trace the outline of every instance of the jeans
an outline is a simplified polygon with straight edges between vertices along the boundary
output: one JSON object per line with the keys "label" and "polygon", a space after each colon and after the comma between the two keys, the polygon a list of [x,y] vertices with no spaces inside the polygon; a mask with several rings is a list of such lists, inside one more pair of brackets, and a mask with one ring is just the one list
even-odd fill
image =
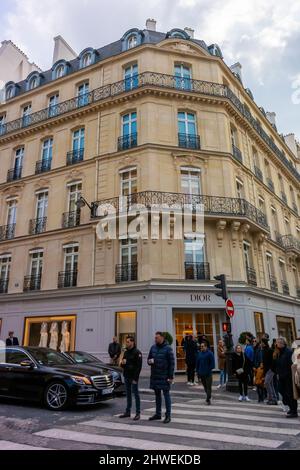
{"label": "jeans", "polygon": [[212,382],[213,378],[211,374],[210,376],[200,376],[200,378],[206,394],[206,400],[207,402],[210,401],[212,392]]}
{"label": "jeans", "polygon": [[136,414],[140,414],[141,410],[140,409],[140,399],[138,387],[138,383],[133,383],[132,380],[125,378],[126,393],[127,403],[126,412],[129,413],[131,412],[132,404],[132,393],[134,394],[135,398],[136,410]]}
{"label": "jeans", "polygon": [[224,369],[220,369],[220,385],[224,385],[226,382],[227,376],[227,372],[225,368]]}
{"label": "jeans", "polygon": [[171,403],[170,390],[168,389],[162,389],[164,390],[159,389],[155,389],[156,407],[156,415],[161,416],[162,412],[162,400],[161,391],[163,391],[164,398],[165,402],[166,412],[166,416],[171,416]]}
{"label": "jeans", "polygon": [[241,396],[247,396],[248,390],[248,375],[244,374],[240,374],[243,376],[238,376],[238,378],[239,392]]}
{"label": "jeans", "polygon": [[187,376],[188,382],[190,382],[194,383],[195,377],[195,363],[187,363]]}
{"label": "jeans", "polygon": [[267,392],[267,397],[269,401],[273,402],[277,401],[277,398],[274,386],[274,376],[275,376],[274,372],[270,369],[269,369],[266,374],[265,379],[265,385]]}

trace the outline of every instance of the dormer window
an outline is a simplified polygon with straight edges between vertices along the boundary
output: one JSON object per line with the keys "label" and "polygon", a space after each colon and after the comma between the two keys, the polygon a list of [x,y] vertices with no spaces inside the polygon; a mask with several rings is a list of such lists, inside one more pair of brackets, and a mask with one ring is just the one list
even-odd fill
{"label": "dormer window", "polygon": [[186,39],[186,40],[190,39],[190,37],[186,32],[186,31],[179,29],[173,29],[167,33],[166,38],[171,38]]}
{"label": "dormer window", "polygon": [[64,65],[59,65],[56,70],[55,73],[55,78],[58,78],[56,79],[63,77],[65,72],[65,68]]}
{"label": "dormer window", "polygon": [[65,60],[61,60],[52,66],[52,78],[53,80],[61,78],[67,74],[68,70],[68,64]]}
{"label": "dormer window", "polygon": [[29,87],[30,91],[31,90],[37,87],[38,85],[38,81],[37,77],[33,77],[30,82]]}
{"label": "dormer window", "polygon": [[79,58],[80,63],[79,65],[80,69],[85,68],[91,65],[96,62],[96,58],[99,54],[98,51],[90,47],[85,49],[80,53]]}
{"label": "dormer window", "polygon": [[137,46],[137,39],[136,35],[131,35],[128,39],[128,49],[129,49],[133,48]]}
{"label": "dormer window", "polygon": [[38,73],[34,72],[35,73],[30,74],[28,78],[27,79],[27,91],[32,90],[38,87],[40,83],[40,77]]}
{"label": "dormer window", "polygon": [[82,66],[83,68],[88,66],[91,65],[92,61],[92,55],[91,53],[87,53],[83,56],[82,61]]}
{"label": "dormer window", "polygon": [[9,86],[6,90],[6,99],[8,100],[14,97],[15,93],[15,89],[14,85]]}

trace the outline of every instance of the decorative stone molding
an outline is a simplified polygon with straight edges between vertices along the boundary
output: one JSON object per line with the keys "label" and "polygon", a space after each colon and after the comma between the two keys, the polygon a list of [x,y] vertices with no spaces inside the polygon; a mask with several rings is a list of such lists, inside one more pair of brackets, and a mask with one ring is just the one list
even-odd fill
{"label": "decorative stone molding", "polygon": [[238,240],[238,232],[240,228],[241,224],[240,222],[236,221],[235,221],[231,223],[231,230],[232,246],[235,248]]}
{"label": "decorative stone molding", "polygon": [[221,247],[222,247],[223,240],[224,236],[224,233],[227,223],[225,220],[221,220],[217,222],[216,227],[216,233],[218,242],[218,246]]}
{"label": "decorative stone molding", "polygon": [[73,169],[65,175],[65,181],[69,183],[70,182],[75,181],[79,179],[83,179],[84,175],[84,172],[81,171],[77,169],[78,170]]}
{"label": "decorative stone molding", "polygon": [[240,247],[242,247],[242,243],[244,238],[247,234],[249,232],[250,226],[249,224],[245,223],[243,224],[242,225],[240,229]]}
{"label": "decorative stone molding", "polygon": [[110,250],[112,247],[112,240],[110,239],[106,239],[106,245],[108,250]]}

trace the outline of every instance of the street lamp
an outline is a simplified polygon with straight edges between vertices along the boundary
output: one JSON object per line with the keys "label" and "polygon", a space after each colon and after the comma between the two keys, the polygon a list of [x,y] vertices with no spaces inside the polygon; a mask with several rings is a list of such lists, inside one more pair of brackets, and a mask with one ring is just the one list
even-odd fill
{"label": "street lamp", "polygon": [[76,204],[77,209],[80,210],[85,206],[87,206],[90,210],[92,219],[96,215],[95,213],[97,208],[97,205],[94,203],[89,204],[86,199],[83,196],[79,195],[81,196],[77,199]]}

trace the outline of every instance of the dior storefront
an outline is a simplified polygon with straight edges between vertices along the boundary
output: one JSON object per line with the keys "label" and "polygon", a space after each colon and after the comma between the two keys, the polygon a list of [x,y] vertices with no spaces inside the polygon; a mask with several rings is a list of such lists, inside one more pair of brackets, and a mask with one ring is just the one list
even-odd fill
{"label": "dior storefront", "polygon": [[[104,360],[108,359],[107,348],[113,336],[117,335],[123,345],[127,334],[135,335],[140,350],[146,355],[153,341],[154,332],[158,330],[169,331],[174,339],[173,346],[176,357],[176,368],[178,372],[185,369],[182,339],[187,332],[206,334],[212,348],[215,353],[218,339],[222,336],[222,323],[226,321],[223,300],[215,295],[210,287],[192,284],[160,283],[151,282],[123,288],[99,289],[78,289],[62,293],[43,294],[24,296],[10,296],[9,300],[0,299],[0,339],[4,341],[9,331],[13,331],[23,345],[38,346],[47,346],[57,350],[65,351],[77,349],[87,351]],[[300,336],[300,307],[297,301],[292,299],[288,301],[279,296],[275,297],[270,294],[254,289],[250,291],[241,286],[230,290],[235,306],[235,315],[231,325],[235,343],[241,331],[250,331],[259,336],[266,332],[273,338],[279,335],[285,336],[289,343],[296,337]]]}

